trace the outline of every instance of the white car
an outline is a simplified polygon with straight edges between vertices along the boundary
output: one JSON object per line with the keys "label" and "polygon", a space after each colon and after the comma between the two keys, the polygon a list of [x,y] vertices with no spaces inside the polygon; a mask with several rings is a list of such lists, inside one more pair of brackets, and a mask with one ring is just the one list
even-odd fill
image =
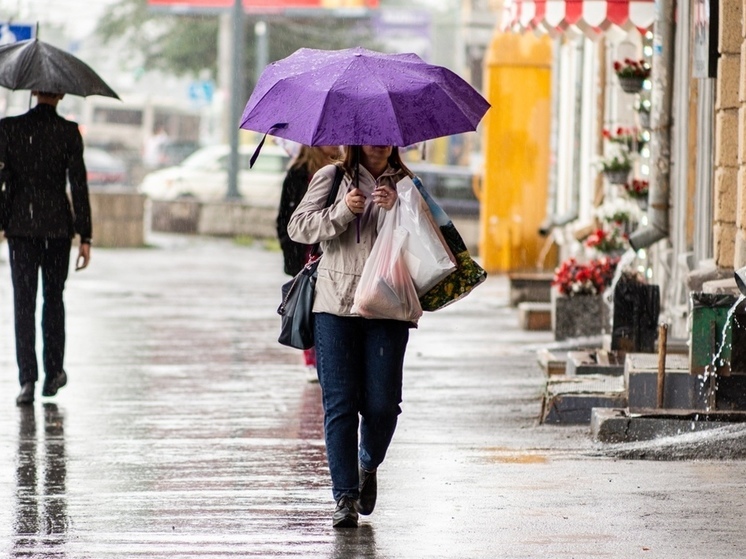
{"label": "white car", "polygon": [[[155,200],[170,200],[192,198],[201,201],[225,201],[228,188],[228,172],[230,149],[228,145],[214,145],[199,149],[178,165],[151,172],[145,176],[140,186],[140,191]],[[280,200],[282,185],[290,158],[283,149],[277,146],[265,144],[253,168],[249,169],[249,162],[256,146],[243,144],[239,149],[239,166],[238,189],[241,199],[255,206],[278,207]]]}

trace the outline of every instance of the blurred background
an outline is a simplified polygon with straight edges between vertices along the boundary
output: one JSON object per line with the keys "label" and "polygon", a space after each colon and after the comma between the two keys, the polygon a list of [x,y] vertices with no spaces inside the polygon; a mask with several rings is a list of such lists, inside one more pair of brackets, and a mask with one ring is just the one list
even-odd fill
{"label": "blurred background", "polygon": [[[230,97],[232,84],[233,0],[0,0],[0,13],[8,24],[38,26],[38,37],[76,55],[92,66],[123,99],[65,97],[60,106],[60,113],[80,123],[84,137],[91,185],[104,187],[112,185],[138,187],[149,172],[177,165],[202,147],[229,144]],[[301,47],[332,49],[360,46],[386,52],[414,52],[429,62],[449,67],[480,90],[483,60],[497,17],[485,0],[252,0],[244,2],[245,16],[240,102],[245,104],[262,69],[270,62],[287,56]],[[407,155],[411,161],[458,167],[448,170],[452,182],[462,182],[471,192],[471,171],[480,169],[478,135],[468,134],[429,142],[426,150],[413,150]],[[0,116],[19,114],[29,107],[29,93],[1,90],[0,95]],[[240,131],[240,144],[254,144],[257,140],[251,132]]]}

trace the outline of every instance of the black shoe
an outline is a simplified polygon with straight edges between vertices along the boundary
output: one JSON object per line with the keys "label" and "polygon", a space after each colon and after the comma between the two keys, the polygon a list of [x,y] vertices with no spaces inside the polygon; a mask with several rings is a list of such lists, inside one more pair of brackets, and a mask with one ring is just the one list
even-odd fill
{"label": "black shoe", "polygon": [[363,515],[370,515],[373,511],[375,507],[377,496],[377,474],[376,470],[368,471],[359,466],[359,489],[358,512]]}
{"label": "black shoe", "polygon": [[356,507],[356,500],[348,496],[343,496],[337,503],[337,505],[333,515],[333,527],[338,528],[353,528],[358,526],[358,513]]}
{"label": "black shoe", "polygon": [[67,381],[67,377],[64,370],[57,375],[53,377],[46,376],[42,392],[42,396],[47,397],[56,395],[59,389],[66,385]]}
{"label": "black shoe", "polygon": [[16,400],[17,405],[25,405],[30,404],[34,402],[35,384],[34,382],[27,382],[22,385],[21,390]]}

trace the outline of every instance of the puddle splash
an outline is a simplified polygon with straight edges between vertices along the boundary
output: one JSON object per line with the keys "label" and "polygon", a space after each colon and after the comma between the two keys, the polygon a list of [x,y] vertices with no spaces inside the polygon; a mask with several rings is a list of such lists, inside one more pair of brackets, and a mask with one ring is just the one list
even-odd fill
{"label": "puddle splash", "polygon": [[732,342],[728,342],[727,334],[732,327],[731,323],[733,320],[733,326],[741,326],[735,318],[736,309],[746,298],[742,293],[729,309],[723,326],[718,349],[715,353],[710,363],[705,368],[702,374],[698,376],[700,382],[699,386],[700,392],[700,396],[705,403],[705,411],[712,411],[716,406],[716,396],[718,388],[718,370],[723,367],[731,365],[723,356],[723,353],[726,348],[732,349]]}

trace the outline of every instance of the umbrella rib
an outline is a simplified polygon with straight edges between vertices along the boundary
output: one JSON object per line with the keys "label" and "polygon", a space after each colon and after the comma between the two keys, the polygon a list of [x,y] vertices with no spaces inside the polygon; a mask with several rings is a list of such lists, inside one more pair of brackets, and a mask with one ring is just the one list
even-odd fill
{"label": "umbrella rib", "polygon": [[397,123],[397,127],[399,131],[399,138],[400,142],[404,147],[404,139],[402,133],[402,124],[396,111],[393,109],[394,105],[392,96],[391,92],[384,82],[381,79],[377,73],[371,72],[373,76],[386,93],[389,99],[392,109],[393,115]]}

